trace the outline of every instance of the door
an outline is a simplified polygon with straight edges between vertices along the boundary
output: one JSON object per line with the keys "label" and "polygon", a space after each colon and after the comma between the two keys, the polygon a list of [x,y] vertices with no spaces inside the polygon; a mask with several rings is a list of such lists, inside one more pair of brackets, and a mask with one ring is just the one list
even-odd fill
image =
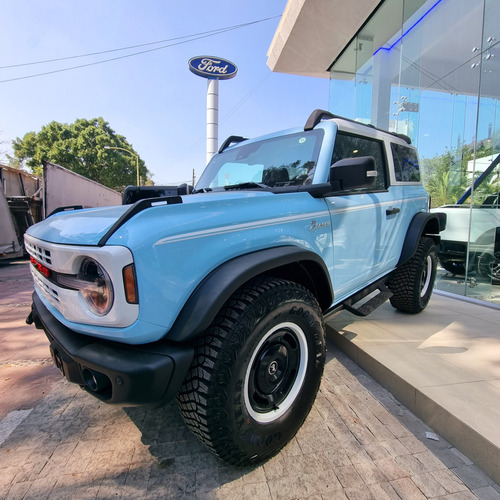
{"label": "door", "polygon": [[361,189],[330,197],[326,199],[331,214],[334,262],[332,279],[336,303],[385,274],[396,266],[401,250],[401,245],[398,240],[402,200],[396,191],[388,189],[387,163],[382,140],[338,132],[331,164],[341,159],[365,156],[373,156],[376,162],[377,176],[374,186],[368,189]]}

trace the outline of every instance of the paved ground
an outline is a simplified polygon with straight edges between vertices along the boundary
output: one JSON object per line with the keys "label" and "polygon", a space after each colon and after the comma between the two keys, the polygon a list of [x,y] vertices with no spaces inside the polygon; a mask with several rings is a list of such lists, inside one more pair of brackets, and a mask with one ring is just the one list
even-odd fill
{"label": "paved ground", "polygon": [[367,317],[361,318],[344,311],[328,322],[331,338],[343,351],[409,409],[432,427],[472,460],[496,482],[500,482],[500,434],[498,426],[500,418],[500,309],[451,297],[440,292],[434,294],[431,302],[422,315],[415,316],[398,312],[387,302]]}
{"label": "paved ground", "polygon": [[48,348],[48,343],[44,335],[31,326],[26,325],[25,320],[31,309],[31,296],[33,289],[33,284],[27,260],[0,261],[0,405],[0,420],[12,410],[16,410],[32,408],[50,389],[53,383],[60,379],[59,371],[52,365]]}
{"label": "paved ground", "polygon": [[[87,498],[151,498],[290,499],[294,498],[329,499],[401,498],[406,499],[444,498],[449,499],[500,499],[500,488],[443,438],[429,439],[425,434],[433,431],[327,340],[328,354],[323,382],[312,412],[294,440],[277,456],[261,466],[247,469],[228,466],[209,453],[184,426],[175,404],[153,411],[115,408],[102,404],[78,388],[55,376],[56,371],[39,364],[47,355],[38,353],[38,342],[47,345],[41,334],[33,329],[34,334],[24,347],[7,349],[11,369],[17,357],[26,367],[32,346],[35,378],[45,369],[50,370],[44,390],[30,390],[30,397],[16,401],[18,391],[30,383],[27,375],[12,380],[7,373],[8,366],[0,363],[0,378],[3,384],[0,411],[0,499]],[[23,320],[26,311],[16,305],[13,293],[11,302],[1,300],[0,344],[4,360],[4,346],[13,343],[11,328],[17,328],[17,319],[12,314],[6,322],[3,311],[18,308]],[[30,287],[21,274],[5,279],[11,272],[0,266],[1,298],[6,289]],[[27,303],[22,291],[18,290],[15,295]],[[5,388],[9,390],[13,398],[4,398]],[[18,335],[25,335],[23,326]]]}

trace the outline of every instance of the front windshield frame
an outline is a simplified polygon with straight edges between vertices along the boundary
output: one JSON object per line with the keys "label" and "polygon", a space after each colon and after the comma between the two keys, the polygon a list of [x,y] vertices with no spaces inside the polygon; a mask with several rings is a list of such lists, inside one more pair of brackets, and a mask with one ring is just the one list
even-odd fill
{"label": "front windshield frame", "polygon": [[196,191],[220,191],[230,189],[250,189],[283,188],[311,184],[324,138],[324,130],[320,128],[309,131],[293,132],[250,142],[246,141],[215,155],[209,163],[200,178],[196,186]]}

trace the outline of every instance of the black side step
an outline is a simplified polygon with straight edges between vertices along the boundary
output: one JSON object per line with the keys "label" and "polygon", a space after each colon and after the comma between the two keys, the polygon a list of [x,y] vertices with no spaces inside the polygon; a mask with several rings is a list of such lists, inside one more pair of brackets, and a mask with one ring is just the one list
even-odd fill
{"label": "black side step", "polygon": [[[372,313],[376,309],[393,296],[393,294],[386,285],[385,282],[377,282],[362,290],[345,301],[342,304],[345,309],[354,314],[360,316],[366,316]],[[359,306],[356,305],[363,299],[378,289],[378,293],[368,300]]]}

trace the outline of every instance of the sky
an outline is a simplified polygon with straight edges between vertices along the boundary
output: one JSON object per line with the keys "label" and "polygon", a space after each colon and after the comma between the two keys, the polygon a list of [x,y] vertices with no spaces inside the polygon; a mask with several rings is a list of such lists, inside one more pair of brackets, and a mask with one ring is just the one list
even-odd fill
{"label": "sky", "polygon": [[[219,82],[219,145],[230,135],[255,136],[304,124],[311,111],[317,108],[328,109],[329,80],[273,73],[267,65],[267,53],[287,0],[240,0],[187,1],[159,0],[18,0],[2,2],[2,27],[0,35],[0,162],[6,163],[5,153],[12,154],[11,141],[31,131],[37,132],[51,121],[71,123],[80,118],[104,118],[115,132],[124,136],[144,161],[156,185],[175,185],[192,180],[193,168],[198,179],[206,164],[206,100],[207,80],[191,73],[188,68],[189,59],[196,56],[209,55],[227,59],[238,67],[236,78]],[[254,24],[211,36],[202,33],[261,20]],[[130,57],[123,56],[144,51],[148,52]]]}

